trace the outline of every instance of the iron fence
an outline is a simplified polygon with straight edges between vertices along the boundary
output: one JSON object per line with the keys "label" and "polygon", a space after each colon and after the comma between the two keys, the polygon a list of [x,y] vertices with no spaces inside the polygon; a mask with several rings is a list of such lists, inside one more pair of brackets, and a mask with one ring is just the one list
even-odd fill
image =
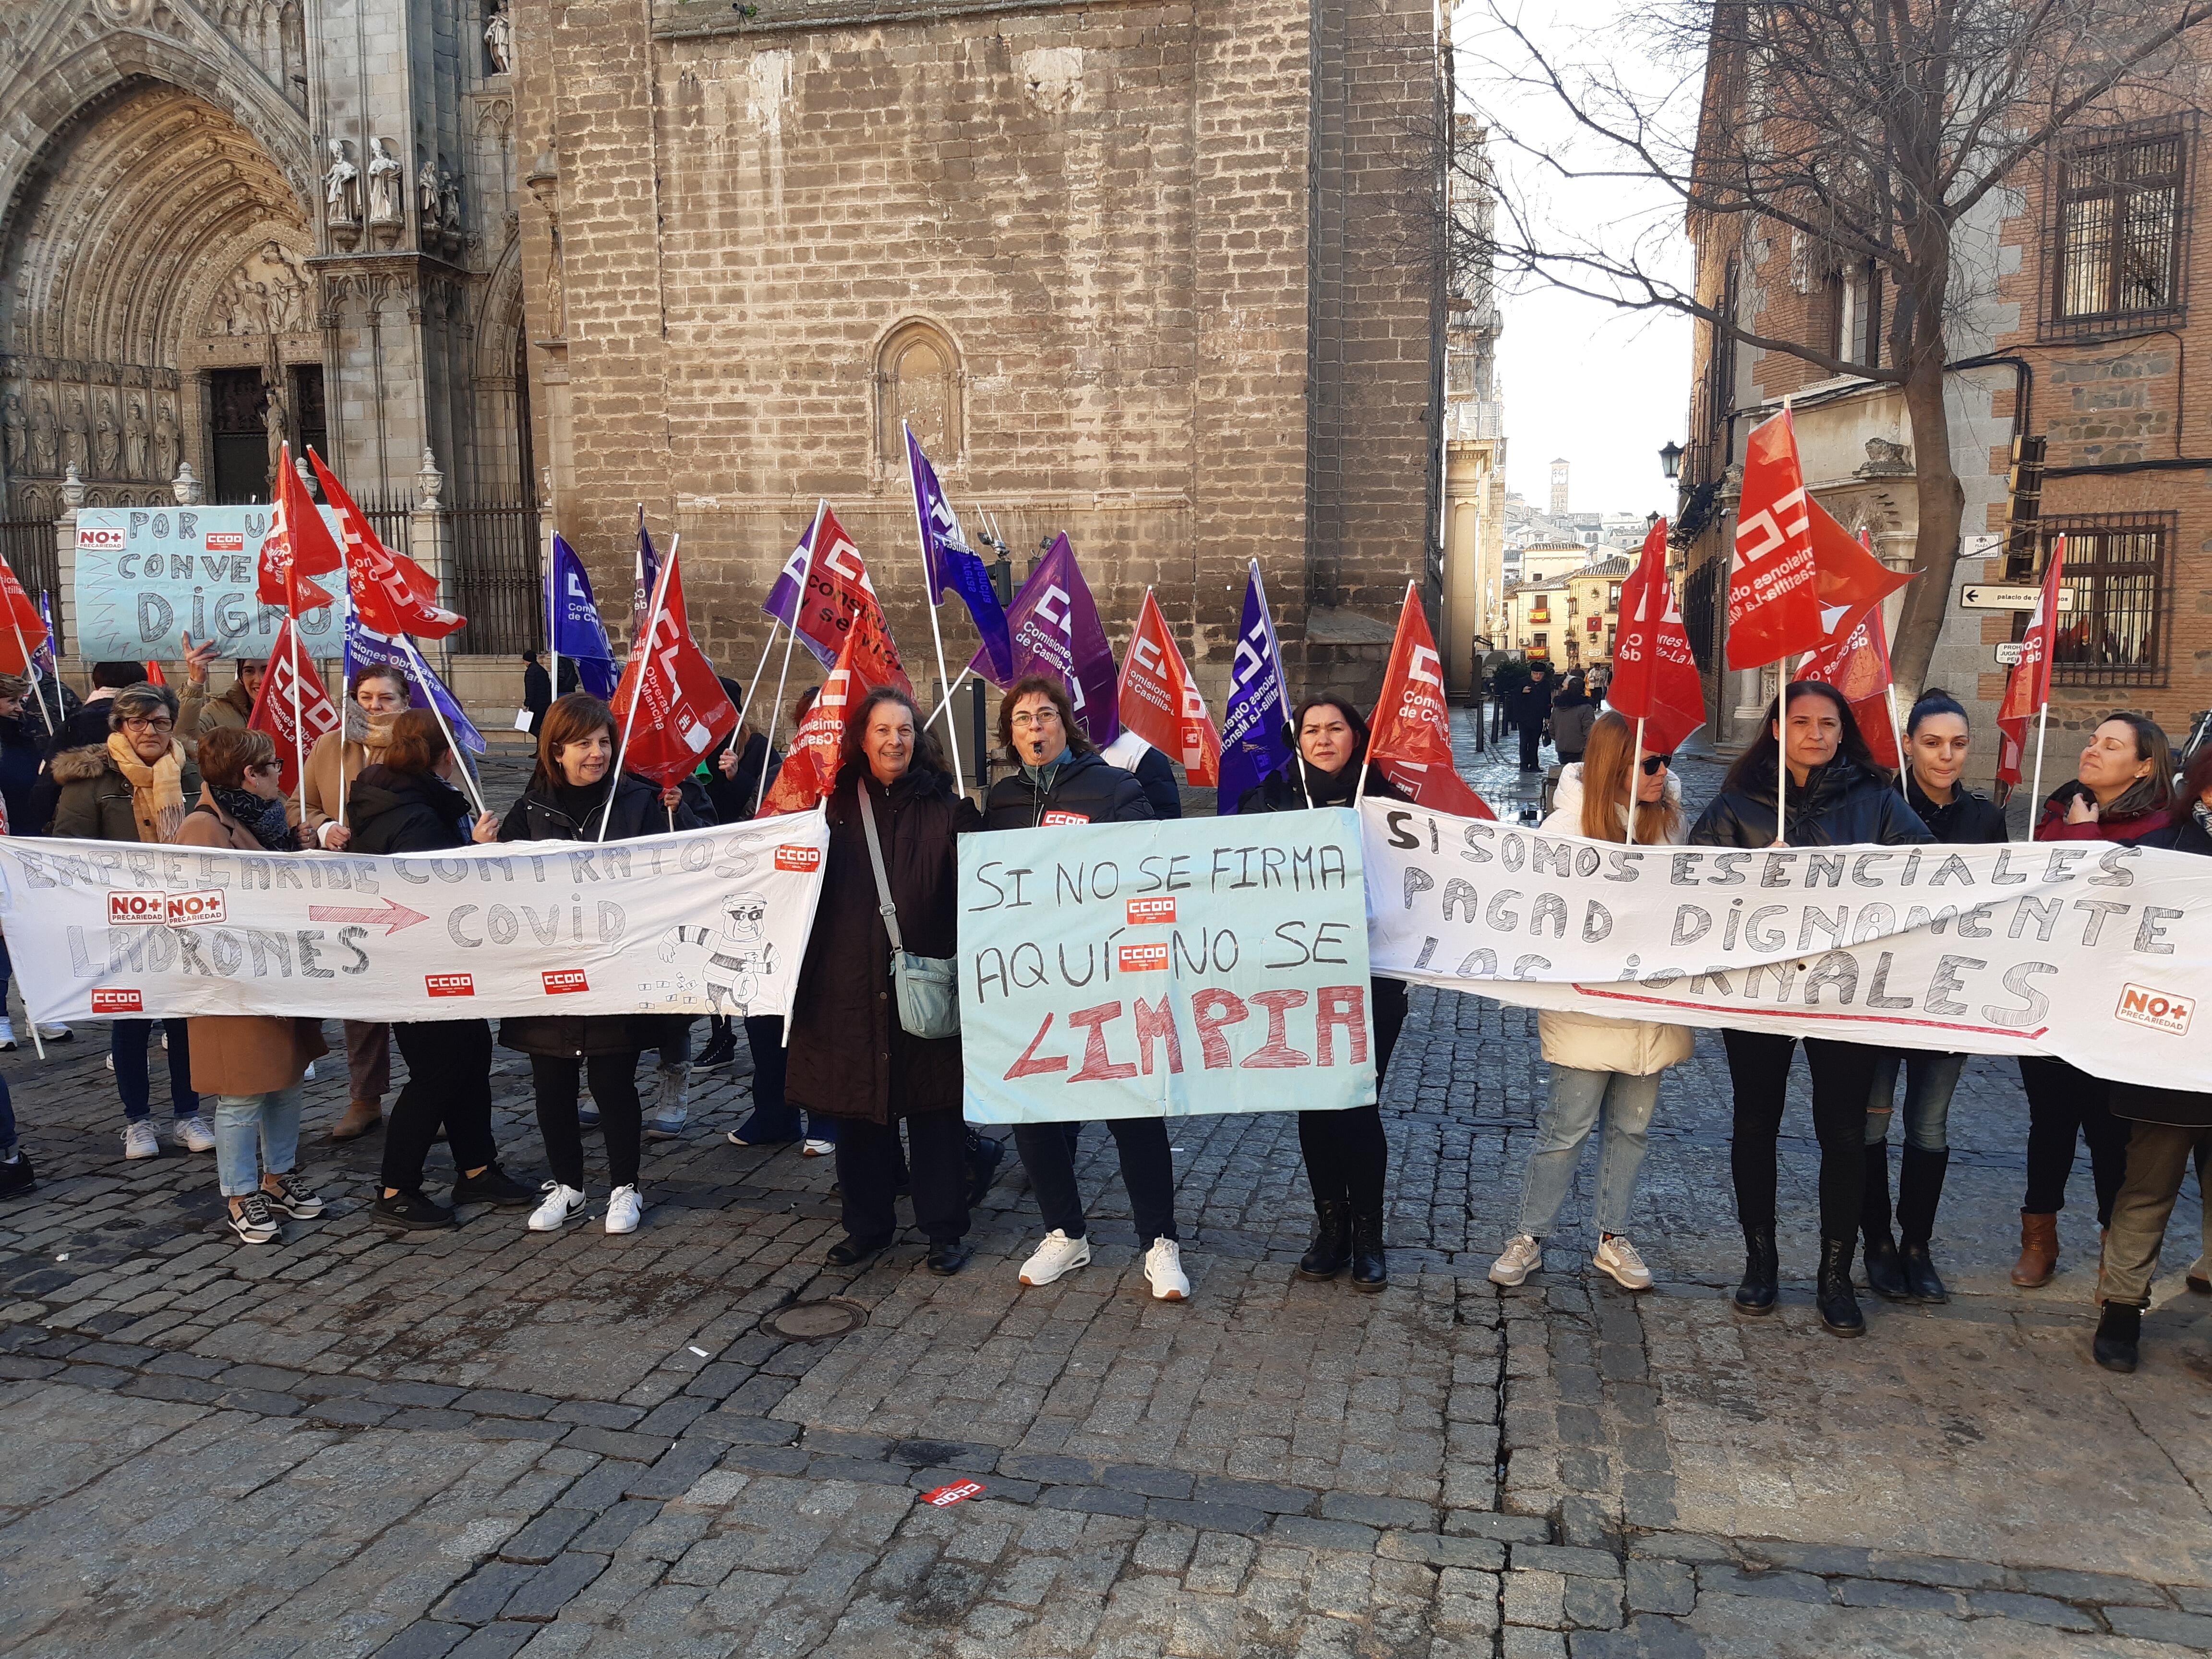
{"label": "iron fence", "polygon": [[532,502],[517,501],[453,507],[448,513],[453,532],[456,608],[470,619],[451,644],[456,653],[512,658],[544,645],[538,513]]}
{"label": "iron fence", "polygon": [[[55,540],[55,521],[51,519],[0,520],[0,555],[34,603],[42,592],[52,595],[55,629],[58,635],[60,625],[59,565]],[[58,639],[57,651],[63,649]]]}

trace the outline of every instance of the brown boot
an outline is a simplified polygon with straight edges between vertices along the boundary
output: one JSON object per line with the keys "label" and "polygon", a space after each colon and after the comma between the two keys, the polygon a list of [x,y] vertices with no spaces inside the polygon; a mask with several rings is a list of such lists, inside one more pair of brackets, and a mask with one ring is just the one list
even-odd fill
{"label": "brown boot", "polygon": [[332,1141],[343,1141],[361,1137],[380,1128],[383,1121],[380,1102],[352,1100],[331,1132]]}
{"label": "brown boot", "polygon": [[2045,1285],[2054,1274],[2059,1255],[2056,1214],[2021,1212],[2021,1251],[2010,1273],[2011,1283],[2026,1288]]}

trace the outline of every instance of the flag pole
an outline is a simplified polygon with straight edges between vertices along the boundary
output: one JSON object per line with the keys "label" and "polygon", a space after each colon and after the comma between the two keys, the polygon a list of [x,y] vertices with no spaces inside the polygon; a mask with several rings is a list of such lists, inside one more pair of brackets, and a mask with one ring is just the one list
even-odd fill
{"label": "flag pole", "polygon": [[545,572],[547,606],[547,641],[550,659],[549,675],[552,701],[559,700],[558,666],[560,659],[557,629],[557,562],[554,551],[555,532],[550,524],[545,528],[543,556]]}
{"label": "flag pole", "polygon": [[[350,592],[351,571],[346,571],[347,580],[342,594],[340,617],[341,650],[340,665],[341,701],[338,707],[341,746],[338,754],[338,790],[336,821],[340,828],[345,828],[346,773],[343,750],[343,730],[344,709],[350,698],[350,662],[349,623],[351,614]],[[367,749],[364,744],[364,766],[367,763]]]}
{"label": "flag pole", "polygon": [[50,739],[56,731],[54,720],[47,710],[40,684],[43,676],[39,674],[22,633],[20,618],[13,617],[11,605],[11,620],[17,645],[24,661],[26,676],[31,679],[32,690],[43,720],[48,727]]}
{"label": "flag pole", "polygon": [[747,683],[744,700],[738,711],[738,731],[743,730],[750,703],[757,693],[759,681],[778,631],[782,625],[780,618],[772,617],[769,638],[764,645],[763,654],[754,676]]}
{"label": "flag pole", "polygon": [[1639,714],[1636,725],[1631,771],[1628,780],[1627,824],[1626,843],[1633,847],[1636,838],[1636,818],[1638,799],[1641,763],[1644,757],[1644,743],[1647,717]]}
{"label": "flag pole", "polygon": [[1910,805],[1910,798],[1907,780],[1909,763],[1899,714],[1893,681],[1885,690],[1889,720],[1892,726],[1893,744],[1899,757],[1898,782],[1901,798]]}
{"label": "flag pole", "polygon": [[[768,732],[769,752],[773,751],[773,738],[780,716],[793,646],[797,637],[796,619],[805,596],[804,576],[799,596],[794,602],[794,619],[789,626],[775,701],[771,707]],[[806,573],[811,574],[820,525],[827,507],[826,497],[817,499],[817,510],[808,538]],[[763,758],[753,815],[758,816],[764,796],[768,768]]]}
{"label": "flag pole", "polygon": [[[907,445],[910,489],[923,556],[926,596],[939,672],[939,683],[947,686],[945,702],[949,706],[952,684],[944,657],[939,609],[939,595],[931,579],[933,562],[929,551],[929,532],[919,495],[919,481],[913,464],[914,443],[908,422],[902,419],[902,431]],[[957,743],[957,723],[947,719],[945,723],[955,773],[957,793],[965,794],[964,777]]]}
{"label": "flag pole", "polygon": [[619,742],[609,775],[609,787],[596,841],[603,842],[611,817],[612,803],[617,791],[628,743],[650,659],[651,642],[655,636],[670,574],[673,570],[681,533],[672,536],[669,551],[657,578],[643,637],[632,642],[632,658],[640,671],[635,680],[629,707],[624,717]]}
{"label": "flag pole", "polygon": [[[2041,787],[2045,737],[2047,733],[2048,701],[2046,696],[2039,707],[2028,828],[2028,839],[2034,840],[2043,802]],[[2045,651],[2051,647],[2046,638]]]}
{"label": "flag pole", "polygon": [[1780,684],[1777,701],[1776,739],[1778,747],[1777,820],[1773,848],[1786,847],[1786,817],[1785,795],[1788,776],[1786,736],[1788,726],[1788,694],[1791,672],[1786,651],[1779,659],[1781,667]]}
{"label": "flag pole", "polygon": [[959,687],[964,684],[972,672],[972,667],[964,667],[962,675],[955,678],[948,688],[945,696],[929,719],[933,721],[945,714]]}
{"label": "flag pole", "polygon": [[[1364,781],[1370,762],[1368,754],[1363,751],[1358,757],[1355,791],[1350,803],[1351,807],[1357,814],[1364,795]],[[1302,787],[1305,787],[1304,775],[1304,763],[1302,751],[1298,750],[1294,732],[1293,737],[1294,757],[1298,763]],[[1414,594],[1415,583],[1410,579],[1407,584],[1406,602],[1410,603]],[[1307,798],[1310,805],[1310,787],[1307,791]],[[1378,708],[1378,719],[1382,714]]]}
{"label": "flag pole", "polygon": [[[1291,709],[1288,701],[1288,676],[1280,655],[1279,642],[1274,632],[1259,562],[1255,556],[1249,561],[1249,579],[1258,594],[1274,671],[1277,696],[1280,701],[1286,726]],[[1308,810],[1314,807],[1304,759],[1298,745],[1297,731],[1291,730],[1292,762]]]}
{"label": "flag pole", "polygon": [[480,816],[489,811],[475,775],[471,761],[464,757],[464,750],[458,742],[437,696],[430,685],[431,670],[410,636],[402,636],[405,641],[404,649],[423,674],[426,699],[454,758],[456,767],[461,773],[469,794]]}
{"label": "flag pole", "polygon": [[[304,797],[306,755],[300,689],[296,568],[295,554],[292,562],[288,562],[285,575],[288,613],[286,627],[290,645],[291,694],[301,823],[306,823]],[[343,763],[343,714],[340,710],[338,732],[342,742],[337,758],[342,776]]]}

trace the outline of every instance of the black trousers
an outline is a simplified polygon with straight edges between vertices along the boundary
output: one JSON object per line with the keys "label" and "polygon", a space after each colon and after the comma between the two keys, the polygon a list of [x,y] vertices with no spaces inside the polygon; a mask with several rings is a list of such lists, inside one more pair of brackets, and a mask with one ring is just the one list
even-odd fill
{"label": "black trousers", "polygon": [[[1387,1172],[1387,1144],[1377,1103],[1338,1111],[1300,1111],[1298,1127],[1301,1147],[1311,1190],[1316,1201],[1346,1201],[1364,1215],[1381,1212]],[[1407,1012],[1408,996],[1404,981],[1377,977],[1370,981],[1370,1012],[1374,1034],[1378,1095]]]}
{"label": "black trousers", "polygon": [[538,1118],[553,1177],[562,1184],[580,1190],[583,1185],[584,1161],[578,1109],[580,1073],[587,1072],[593,1097],[599,1111],[609,1163],[611,1188],[637,1183],[641,1137],[641,1109],[635,1082],[639,1051],[633,1049],[616,1054],[592,1055],[583,1060],[533,1054],[532,1075]]}
{"label": "black trousers", "polygon": [[[1819,1189],[1820,1237],[1826,1240],[1853,1241],[1859,1232],[1865,1164],[1863,1149],[1867,1105],[1879,1050],[1860,1044],[1809,1038],[1803,1040],[1813,1085],[1814,1126],[1821,1150]],[[1778,1141],[1796,1037],[1726,1030],[1723,1033],[1735,1097],[1731,1163],[1740,1224],[1746,1229],[1772,1229],[1776,1220]]]}
{"label": "black trousers", "polygon": [[490,1026],[482,1019],[394,1024],[391,1033],[408,1066],[408,1080],[387,1113],[381,1178],[383,1188],[419,1194],[427,1155],[441,1124],[445,1129],[458,1173],[493,1164],[497,1155],[490,1123],[492,1096],[489,1078],[494,1045]]}
{"label": "black trousers", "polygon": [[1520,770],[1531,771],[1539,769],[1541,737],[1540,723],[1520,728]]}
{"label": "black trousers", "polygon": [[2025,1212],[2050,1215],[2063,1209],[2075,1158],[2077,1134],[2088,1144],[2100,1226],[2110,1226],[2113,1206],[2124,1178],[2131,1125],[2110,1112],[2108,1084],[2061,1060],[2022,1055],[2018,1063],[2029,1103]]}
{"label": "black trousers", "polygon": [[[970,1227],[967,1198],[967,1142],[964,1121],[957,1109],[921,1114],[905,1119],[910,1190],[917,1228],[933,1243],[947,1243],[963,1237]],[[836,1158],[846,1231],[854,1238],[868,1242],[885,1238],[896,1232],[895,1196],[901,1164],[899,1123],[878,1124],[864,1119],[840,1118]]]}
{"label": "black trousers", "polygon": [[[1139,1245],[1147,1248],[1155,1238],[1176,1239],[1172,1156],[1165,1121],[1157,1118],[1107,1120],[1116,1145]],[[1046,1230],[1059,1230],[1071,1238],[1085,1237],[1087,1225],[1073,1160],[1079,1123],[1035,1123],[1013,1126],[1016,1146],[1036,1195]]]}

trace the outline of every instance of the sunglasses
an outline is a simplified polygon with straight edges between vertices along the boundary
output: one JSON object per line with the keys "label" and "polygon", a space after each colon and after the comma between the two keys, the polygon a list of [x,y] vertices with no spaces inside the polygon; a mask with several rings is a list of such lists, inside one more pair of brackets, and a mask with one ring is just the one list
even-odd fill
{"label": "sunglasses", "polygon": [[262,775],[281,773],[282,763],[276,761],[250,765],[245,769],[247,773],[253,775]]}
{"label": "sunglasses", "polygon": [[1668,754],[1655,754],[1644,756],[1641,763],[1641,771],[1647,776],[1655,775],[1671,766],[1672,756]]}

